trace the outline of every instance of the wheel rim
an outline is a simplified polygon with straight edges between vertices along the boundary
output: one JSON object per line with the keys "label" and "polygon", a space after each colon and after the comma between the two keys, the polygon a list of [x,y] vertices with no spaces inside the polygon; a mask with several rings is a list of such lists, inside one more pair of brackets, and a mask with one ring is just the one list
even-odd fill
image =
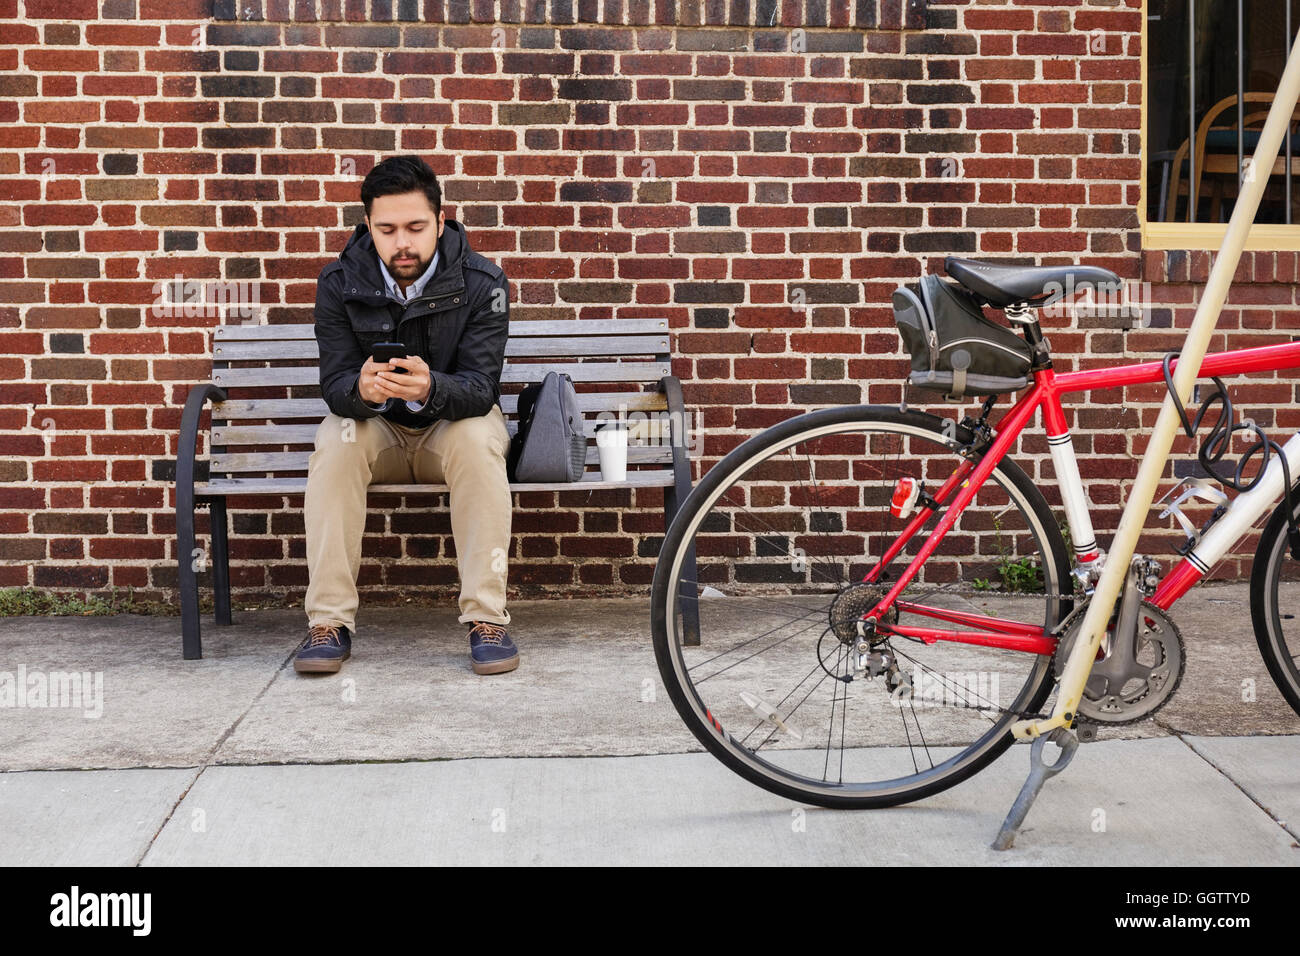
{"label": "wheel rim", "polygon": [[[853,539],[870,537],[870,519],[861,525],[862,537],[847,532],[871,501],[879,517],[882,491],[898,475],[880,474],[877,481],[866,480],[870,461],[881,456],[867,445],[887,437],[899,443],[899,460],[912,454],[911,442],[924,444],[927,460],[942,461],[949,471],[960,462],[949,441],[922,426],[896,421],[865,422],[839,419],[794,432],[735,460],[721,479],[701,482],[702,497],[687,520],[669,566],[663,611],[671,669],[697,735],[735,757],[757,783],[770,782],[808,795],[882,798],[951,784],[1001,750],[1012,715],[1043,693],[1050,657],[939,642],[945,660],[958,669],[937,670],[932,651],[897,638],[887,643],[899,666],[914,673],[912,699],[885,691],[882,679],[847,682],[849,653],[828,625],[829,607],[865,572],[852,553]],[[997,534],[1004,540],[1022,533],[1032,539],[1048,596],[1060,591],[1059,573],[1045,526],[1026,495],[1000,467],[977,496],[1004,508]],[[678,620],[680,580],[689,543],[699,552],[701,583],[708,584],[719,556],[736,567],[721,590],[726,597],[699,600],[702,648],[683,648]],[[719,517],[738,501],[744,513],[788,514],[797,499],[814,503],[805,522],[755,521],[744,527]],[[981,732],[955,731],[950,722],[918,715],[945,697],[967,724],[985,702],[1005,705],[980,716]],[[779,560],[796,556],[803,551],[806,576],[786,575],[787,582],[811,586],[821,569],[821,591],[783,596]],[[804,465],[791,471],[790,494],[778,503],[764,468],[781,456]],[[975,529],[990,512],[973,507],[961,515],[945,544]],[[1050,625],[1060,618],[1060,601],[1040,596],[1034,623]],[[871,729],[890,716],[905,747],[893,747]],[[929,581],[927,608],[963,596]],[[986,614],[1004,617],[1009,595],[985,594]],[[1010,689],[1002,682],[1008,656],[1019,659]],[[919,545],[914,541],[890,567],[900,571]],[[854,460],[853,436],[862,436],[862,460]],[[881,687],[872,701],[860,692],[868,683]],[[930,685],[917,706],[917,679]],[[824,554],[808,556],[815,541],[825,545]],[[832,463],[837,457],[854,463],[848,470]],[[844,492],[855,486],[864,496],[855,500]],[[943,731],[932,741],[925,739],[927,729]],[[822,742],[816,748],[802,743],[814,736]],[[971,681],[953,681],[953,674],[972,675]],[[728,497],[748,481],[744,495]],[[769,619],[765,628],[753,625],[761,616]],[[1026,604],[1011,619],[1024,619]],[[872,562],[882,552],[868,547]],[[727,541],[738,553],[725,554]]]}
{"label": "wheel rim", "polygon": [[1272,631],[1271,640],[1275,662],[1282,672],[1280,676],[1290,685],[1292,707],[1300,708],[1295,702],[1300,700],[1300,669],[1297,665],[1297,659],[1300,655],[1300,561],[1288,560],[1286,525],[1281,524],[1272,552],[1269,557],[1268,593],[1269,601],[1268,616]]}

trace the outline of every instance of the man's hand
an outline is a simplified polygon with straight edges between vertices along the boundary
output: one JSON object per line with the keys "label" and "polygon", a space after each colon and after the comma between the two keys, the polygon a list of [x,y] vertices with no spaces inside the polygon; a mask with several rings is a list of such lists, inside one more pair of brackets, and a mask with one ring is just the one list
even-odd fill
{"label": "man's hand", "polygon": [[363,400],[376,404],[384,402],[391,397],[423,403],[429,396],[432,383],[429,367],[421,357],[408,355],[385,363],[377,363],[369,356],[362,367],[357,387],[358,393]]}

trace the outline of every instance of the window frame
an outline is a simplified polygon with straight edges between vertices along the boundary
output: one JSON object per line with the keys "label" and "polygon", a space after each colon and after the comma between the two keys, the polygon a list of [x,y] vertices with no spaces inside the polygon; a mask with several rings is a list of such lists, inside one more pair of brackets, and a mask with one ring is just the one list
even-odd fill
{"label": "window frame", "polygon": [[[1224,240],[1229,223],[1152,222],[1147,218],[1150,149],[1147,136],[1148,103],[1150,92],[1148,85],[1148,20],[1150,0],[1141,0],[1140,64],[1141,97],[1140,106],[1140,181],[1139,204],[1140,245],[1143,250],[1219,250]],[[1251,225],[1244,248],[1249,251],[1300,251],[1300,224],[1265,223]],[[1295,188],[1300,189],[1300,180],[1296,180]]]}

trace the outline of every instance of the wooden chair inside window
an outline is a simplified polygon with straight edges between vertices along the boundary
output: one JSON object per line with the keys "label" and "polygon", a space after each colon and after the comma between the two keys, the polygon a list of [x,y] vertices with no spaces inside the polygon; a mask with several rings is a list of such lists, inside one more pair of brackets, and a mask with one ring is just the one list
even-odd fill
{"label": "wooden chair inside window", "polygon": [[[1188,141],[1184,140],[1174,156],[1171,175],[1173,181],[1167,197],[1164,221],[1173,222],[1179,195],[1189,195],[1186,222],[1194,222],[1202,190],[1208,186],[1211,200],[1211,221],[1218,221],[1224,198],[1236,196],[1238,179],[1237,136],[1236,125],[1213,125],[1225,112],[1236,107],[1238,97],[1234,94],[1219,101],[1206,114],[1198,126],[1196,137],[1195,174],[1190,190],[1183,174],[1188,152]],[[1254,103],[1265,105],[1266,109],[1247,113],[1243,118],[1243,151],[1246,158],[1253,154],[1274,96],[1273,92],[1247,92],[1243,94],[1243,105]],[[1300,107],[1293,114],[1289,130],[1292,141],[1292,174],[1300,174]],[[1270,174],[1281,175],[1285,171],[1285,144]],[[1300,193],[1300,182],[1295,192]]]}

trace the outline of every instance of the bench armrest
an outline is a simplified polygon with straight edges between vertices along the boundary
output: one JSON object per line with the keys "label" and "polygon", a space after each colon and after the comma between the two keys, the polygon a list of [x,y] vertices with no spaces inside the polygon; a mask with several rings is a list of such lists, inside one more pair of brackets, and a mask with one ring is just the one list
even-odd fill
{"label": "bench armrest", "polygon": [[176,479],[178,503],[183,492],[192,502],[195,463],[199,421],[205,404],[209,398],[215,401],[225,401],[227,397],[225,390],[210,382],[192,387],[188,395],[182,416],[179,443],[176,462]]}

